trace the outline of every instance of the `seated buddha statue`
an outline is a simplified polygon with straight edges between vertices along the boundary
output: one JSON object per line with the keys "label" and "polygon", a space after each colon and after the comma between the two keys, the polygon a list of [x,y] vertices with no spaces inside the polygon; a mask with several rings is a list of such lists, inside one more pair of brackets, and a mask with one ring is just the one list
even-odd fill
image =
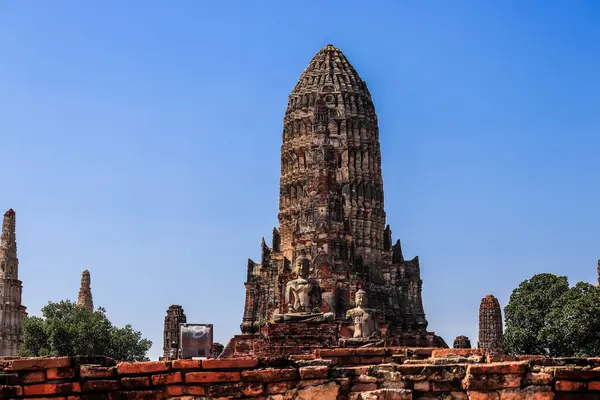
{"label": "seated buddha statue", "polygon": [[273,318],[275,322],[320,322],[331,321],[335,318],[333,313],[325,313],[319,312],[319,305],[315,298],[315,294],[320,290],[317,284],[309,281],[309,262],[307,258],[303,256],[299,256],[294,264],[292,275],[295,279],[288,281],[285,288],[285,302],[287,306],[287,314],[274,314]]}

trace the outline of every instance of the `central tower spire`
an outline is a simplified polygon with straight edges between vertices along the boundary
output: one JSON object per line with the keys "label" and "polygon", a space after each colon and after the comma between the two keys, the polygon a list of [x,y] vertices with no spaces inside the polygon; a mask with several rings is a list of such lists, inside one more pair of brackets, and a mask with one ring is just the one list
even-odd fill
{"label": "central tower spire", "polygon": [[320,253],[327,253],[337,261],[345,261],[357,257],[367,261],[379,261],[384,244],[385,217],[377,116],[367,86],[341,51],[332,45],[326,45],[312,59],[290,95],[284,119],[283,140],[281,151],[281,169],[279,214],[281,247],[285,256],[291,260],[297,251],[315,256]]}
{"label": "central tower spire", "polygon": [[[248,259],[245,306],[241,329],[243,334],[231,340],[221,356],[258,354],[268,348],[279,355],[293,350],[285,340],[297,334],[303,337],[303,352],[312,347],[329,346],[339,340],[346,340],[349,330],[348,311],[363,313],[362,306],[356,304],[358,297],[377,317],[378,332],[391,344],[409,346],[447,346],[441,338],[428,330],[421,296],[422,286],[418,257],[405,261],[399,240],[393,246],[391,229],[385,225],[384,199],[378,124],[374,106],[367,86],[341,51],[332,45],[326,45],[312,58],[289,96],[283,123],[279,209],[279,229],[273,229],[272,248],[262,239],[260,264]],[[313,329],[308,326],[316,321],[324,323]]]}

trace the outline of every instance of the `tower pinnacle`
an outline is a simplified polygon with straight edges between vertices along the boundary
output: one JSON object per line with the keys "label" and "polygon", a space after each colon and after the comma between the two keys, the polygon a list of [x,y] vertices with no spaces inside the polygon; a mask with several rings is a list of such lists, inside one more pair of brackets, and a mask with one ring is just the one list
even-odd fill
{"label": "tower pinnacle", "polygon": [[22,296],[22,283],[18,278],[18,264],[16,238],[15,229],[16,223],[14,210],[10,209],[4,214],[2,225],[2,230],[0,240],[0,334],[0,356],[15,356],[20,348],[22,339],[22,322],[26,314],[26,307],[22,306],[21,302]]}
{"label": "tower pinnacle", "polygon": [[94,309],[93,302],[91,290],[91,279],[90,274],[88,270],[84,270],[82,273],[81,283],[80,290],[78,296],[77,305],[83,307],[92,313]]}
{"label": "tower pinnacle", "polygon": [[9,278],[18,278],[18,267],[17,250],[15,228],[15,213],[13,209],[9,209],[4,215],[2,226],[2,230],[0,242],[0,275]]}

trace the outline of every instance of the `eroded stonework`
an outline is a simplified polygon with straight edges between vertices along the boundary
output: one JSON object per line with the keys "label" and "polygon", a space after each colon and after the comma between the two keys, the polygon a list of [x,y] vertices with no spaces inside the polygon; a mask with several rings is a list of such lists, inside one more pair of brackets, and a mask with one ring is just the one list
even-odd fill
{"label": "eroded stonework", "polygon": [[26,308],[21,304],[22,288],[22,283],[18,278],[18,264],[16,238],[15,230],[16,222],[15,213],[11,208],[4,214],[0,244],[0,356],[12,356],[16,355],[21,346],[22,338],[22,322],[26,315]]}
{"label": "eroded stonework", "polygon": [[460,335],[455,338],[453,344],[453,348],[456,349],[471,349],[471,343],[468,337],[466,336]]}
{"label": "eroded stonework", "polygon": [[504,347],[502,319],[502,312],[498,300],[492,295],[488,295],[482,299],[479,312],[479,335],[478,348],[483,349],[489,354],[504,354]]}
{"label": "eroded stonework", "polygon": [[[284,314],[297,313],[300,306],[305,313],[332,315],[334,324],[338,325],[338,336],[318,339],[326,342],[343,337],[352,337],[352,321],[346,321],[346,312],[355,307],[355,294],[362,289],[368,293],[368,304],[377,312],[380,331],[389,344],[447,347],[442,339],[427,331],[427,323],[421,297],[422,284],[418,256],[411,260],[404,260],[399,240],[393,245],[391,228],[386,225],[378,123],[373,103],[367,86],[340,50],[328,44],[314,56],[291,93],[284,119],[280,187],[279,216],[280,229],[273,229],[271,248],[262,240],[260,262],[248,261],[245,308],[241,329],[243,334],[268,336],[268,332],[279,332],[281,327],[269,327],[275,317],[282,322]],[[305,282],[298,280],[294,272],[298,258],[307,261]],[[286,292],[297,293],[302,302],[289,303],[286,299]]]}
{"label": "eroded stonework", "polygon": [[86,309],[91,312],[94,310],[92,293],[91,292],[91,278],[90,274],[88,270],[84,270],[82,273],[80,288],[78,296],[77,305]]}
{"label": "eroded stonework", "polygon": [[179,355],[178,353],[180,342],[180,324],[188,322],[183,309],[180,305],[171,305],[167,311],[164,321],[164,329],[163,333],[164,337],[163,354],[162,360],[170,360],[177,359]]}

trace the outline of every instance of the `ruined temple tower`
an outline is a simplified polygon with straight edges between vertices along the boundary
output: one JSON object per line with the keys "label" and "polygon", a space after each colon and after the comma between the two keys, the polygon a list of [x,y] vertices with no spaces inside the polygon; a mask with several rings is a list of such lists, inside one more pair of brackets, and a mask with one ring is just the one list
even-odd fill
{"label": "ruined temple tower", "polygon": [[479,333],[478,348],[484,349],[490,354],[504,354],[503,337],[502,314],[498,300],[492,295],[488,295],[482,299],[479,312]]}
{"label": "ruined temple tower", "polygon": [[78,296],[77,305],[83,307],[92,313],[94,309],[93,300],[91,290],[91,279],[90,274],[88,270],[84,270],[82,274],[80,288]]}
{"label": "ruined temple tower", "polygon": [[471,347],[471,343],[468,337],[466,336],[460,335],[455,338],[453,344],[453,348],[458,349],[470,349]]}
{"label": "ruined temple tower", "polygon": [[313,57],[290,94],[283,122],[278,228],[273,229],[271,248],[262,240],[261,262],[248,261],[245,307],[241,329],[244,334],[270,334],[260,328],[275,315],[289,312],[284,293],[286,283],[292,279],[292,267],[298,259],[308,259],[310,284],[318,289],[318,312],[334,314],[335,323],[346,321],[346,311],[354,306],[355,293],[363,288],[368,294],[368,305],[377,311],[387,338],[398,345],[446,346],[442,339],[428,332],[421,294],[420,264],[417,257],[411,260],[404,260],[399,240],[393,245],[391,228],[386,224],[378,122],[370,92],[365,83],[341,51],[328,44]]}
{"label": "ruined temple tower", "polygon": [[22,339],[22,324],[23,320],[26,315],[26,307],[21,305],[22,287],[22,283],[18,278],[18,265],[17,250],[15,228],[15,213],[11,208],[4,214],[0,245],[0,352],[0,356],[15,356],[20,348]]}
{"label": "ruined temple tower", "polygon": [[182,306],[178,305],[171,305],[167,311],[164,321],[164,329],[163,333],[164,337],[163,352],[163,356],[160,360],[170,360],[178,358],[178,352],[180,341],[179,328],[180,324],[188,322]]}
{"label": "ruined temple tower", "polygon": [[598,286],[600,286],[600,260],[598,260],[597,267],[597,272],[598,282]]}

